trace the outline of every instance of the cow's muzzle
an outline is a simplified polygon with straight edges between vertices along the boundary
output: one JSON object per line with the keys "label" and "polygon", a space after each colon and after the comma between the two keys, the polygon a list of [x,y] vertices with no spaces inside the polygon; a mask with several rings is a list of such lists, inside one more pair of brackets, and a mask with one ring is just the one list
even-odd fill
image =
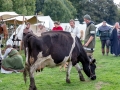
{"label": "cow's muzzle", "polygon": [[96,80],[96,75],[93,75],[89,78],[92,80]]}

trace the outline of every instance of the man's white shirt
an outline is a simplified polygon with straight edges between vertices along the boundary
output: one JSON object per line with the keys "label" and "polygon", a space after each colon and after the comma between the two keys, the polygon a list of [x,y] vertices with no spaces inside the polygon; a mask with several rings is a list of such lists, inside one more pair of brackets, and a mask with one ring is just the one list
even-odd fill
{"label": "man's white shirt", "polygon": [[78,27],[75,26],[73,29],[70,25],[70,27],[68,27],[66,31],[71,32],[69,33],[74,33],[79,39],[81,35],[80,36],[80,31]]}

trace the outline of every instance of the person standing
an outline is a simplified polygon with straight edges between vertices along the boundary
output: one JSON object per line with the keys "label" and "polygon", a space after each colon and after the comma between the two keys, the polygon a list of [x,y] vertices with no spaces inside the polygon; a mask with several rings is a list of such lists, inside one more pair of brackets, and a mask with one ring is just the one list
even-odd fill
{"label": "person standing", "polygon": [[86,14],[83,18],[84,18],[84,21],[87,25],[85,33],[84,46],[85,52],[86,50],[87,55],[92,57],[94,51],[95,45],[95,38],[96,32],[96,28],[94,24],[91,20],[91,19],[90,15]]}
{"label": "person standing", "polygon": [[120,55],[120,26],[118,22],[116,22],[113,30],[111,34],[110,40],[111,42],[111,55],[112,53],[115,57],[116,56]]}
{"label": "person standing", "polygon": [[110,40],[110,36],[111,28],[110,27],[106,25],[106,21],[103,21],[102,27],[101,25],[98,29],[98,32],[100,37],[101,43],[102,53],[104,56],[105,52],[105,45],[106,47],[106,54],[107,56],[109,52]]}
{"label": "person standing", "polygon": [[40,24],[39,23],[38,28],[39,28],[38,33],[43,33],[47,31],[44,25]]}
{"label": "person standing", "polygon": [[40,24],[39,23],[37,32],[34,32],[35,35],[40,36],[41,36],[41,34],[47,31],[47,30],[44,25]]}
{"label": "person standing", "polygon": [[32,32],[33,33],[31,29],[30,30],[30,25],[32,25],[28,22],[27,21],[25,29],[23,30],[23,34],[27,34],[28,32]]}
{"label": "person standing", "polygon": [[63,31],[63,28],[60,26],[60,22],[56,21],[54,23],[55,27],[53,27],[52,31]]}
{"label": "person standing", "polygon": [[24,36],[28,33],[32,33],[34,32],[30,29],[30,25],[32,25],[28,22],[27,21],[26,26],[23,31],[22,40],[21,41],[20,50],[22,50],[23,46],[23,40]]}
{"label": "person standing", "polygon": [[78,27],[76,25],[75,27],[75,22],[72,18],[69,22],[70,26],[67,30],[68,32],[73,33],[79,38],[81,39],[82,37],[81,38],[81,33]]}

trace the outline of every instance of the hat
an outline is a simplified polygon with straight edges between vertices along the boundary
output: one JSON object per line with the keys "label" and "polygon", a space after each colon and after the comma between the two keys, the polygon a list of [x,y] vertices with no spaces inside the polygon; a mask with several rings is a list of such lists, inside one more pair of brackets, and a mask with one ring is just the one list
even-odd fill
{"label": "hat", "polygon": [[91,20],[91,19],[90,15],[86,14],[84,17],[85,19],[90,20]]}

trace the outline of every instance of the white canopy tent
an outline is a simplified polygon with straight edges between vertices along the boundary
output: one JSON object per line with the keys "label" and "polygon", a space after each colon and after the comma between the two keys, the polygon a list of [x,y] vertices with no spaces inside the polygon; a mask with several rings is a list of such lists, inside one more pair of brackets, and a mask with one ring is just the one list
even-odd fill
{"label": "white canopy tent", "polygon": [[37,20],[36,16],[16,16],[18,17],[14,17],[9,19],[4,20],[4,21],[9,23],[14,24],[15,19],[17,22],[17,24],[22,24],[24,19],[24,22],[26,20],[32,24],[36,23],[37,21]]}
{"label": "white canopy tent", "polygon": [[0,12],[0,15],[4,21],[5,20],[13,17],[19,16],[17,15],[20,15],[14,12]]}
{"label": "white canopy tent", "polygon": [[38,25],[40,23],[44,25],[46,27],[50,29],[52,29],[54,27],[54,23],[50,16],[41,16],[37,15],[39,16],[23,16],[25,17],[21,16],[20,16],[12,18],[5,20],[4,21],[9,23],[14,24],[15,19],[16,20],[18,24],[22,24],[24,19],[24,22],[26,19],[28,23],[29,22],[32,24]]}
{"label": "white canopy tent", "polygon": [[63,29],[65,32],[67,28],[68,29],[70,27],[69,23],[61,23],[60,25]]}
{"label": "white canopy tent", "polygon": [[[47,27],[47,28],[52,29],[54,25],[53,21],[52,21],[52,19],[50,18],[50,16],[39,16],[37,17],[38,18],[38,21],[36,21],[41,23],[35,23],[30,26],[30,29],[33,30],[33,33],[36,33],[37,32],[37,29],[38,27],[37,26],[38,26],[38,24],[42,23],[41,24],[43,24],[44,26]],[[10,38],[7,40],[7,43],[6,43],[7,45],[10,44],[13,45],[13,42],[12,39],[13,39],[13,35],[15,35],[16,34],[15,40],[18,38],[19,40],[22,40],[22,36],[23,36],[23,30],[25,28],[25,23],[19,25],[17,29],[16,29],[16,33],[15,32],[10,36]],[[15,19],[18,20],[22,22],[23,19],[23,16],[18,16],[19,17],[12,18],[8,20],[13,20]],[[28,21],[33,18],[34,16],[25,16],[26,19],[29,19],[27,21]],[[14,43],[16,45],[17,44],[18,45],[18,43],[16,42]],[[30,22],[31,23],[31,22]],[[19,45],[20,45],[20,44]]]}
{"label": "white canopy tent", "polygon": [[50,16],[37,16],[37,23],[31,25],[31,27],[30,27],[33,31],[35,34],[37,32],[38,28],[37,26],[40,24],[44,25],[46,28],[50,30],[54,27],[54,23]]}
{"label": "white canopy tent", "polygon": [[38,21],[42,21],[44,24],[44,26],[50,29],[52,29],[54,27],[54,23],[50,16],[38,16],[37,19],[38,17]]}
{"label": "white canopy tent", "polygon": [[16,34],[15,40],[17,39],[22,40],[23,34],[23,29],[25,28],[25,24],[24,22],[21,26],[20,24],[16,30],[17,31],[13,33],[8,40],[7,39],[6,45],[18,45],[19,43],[19,45],[21,44],[16,41],[15,41],[14,44],[12,40],[14,35]]}

